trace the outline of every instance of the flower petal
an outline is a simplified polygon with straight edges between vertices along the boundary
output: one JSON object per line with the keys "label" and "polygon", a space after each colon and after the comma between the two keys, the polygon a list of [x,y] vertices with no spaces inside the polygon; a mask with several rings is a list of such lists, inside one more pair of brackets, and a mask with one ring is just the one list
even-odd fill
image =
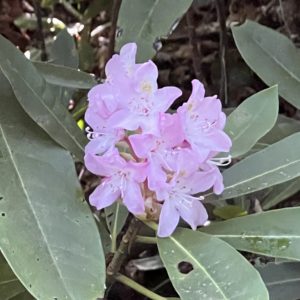
{"label": "flower petal", "polygon": [[96,207],[99,210],[106,207],[110,206],[111,204],[117,200],[120,195],[120,191],[112,191],[109,184],[109,180],[105,178],[102,182],[94,191],[89,197],[89,201],[91,205]]}
{"label": "flower petal", "polygon": [[143,214],[145,210],[144,201],[144,200],[142,196],[141,189],[139,184],[133,181],[128,181],[126,186],[126,190],[124,192],[123,198],[123,202],[131,213],[136,214]]}
{"label": "flower petal", "polygon": [[192,228],[194,231],[199,225],[203,225],[207,220],[208,216],[207,212],[204,206],[201,202],[200,200],[190,200],[190,206],[187,204],[184,205],[180,204],[176,204],[176,207],[179,211],[180,215]]}
{"label": "flower petal", "polygon": [[162,209],[160,214],[158,230],[157,235],[160,237],[167,237],[171,235],[174,231],[179,222],[180,217],[179,213],[173,204],[171,200],[166,200],[163,204]]}

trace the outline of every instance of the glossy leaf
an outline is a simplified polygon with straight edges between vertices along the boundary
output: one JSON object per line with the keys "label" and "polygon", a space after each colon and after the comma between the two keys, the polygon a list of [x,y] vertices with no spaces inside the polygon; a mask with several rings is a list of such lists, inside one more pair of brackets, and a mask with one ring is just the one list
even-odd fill
{"label": "glossy leaf", "polygon": [[217,197],[211,194],[207,195],[209,198],[222,200],[232,198],[242,195],[247,194],[270,187],[293,179],[300,175],[300,133],[295,133],[268,147],[246,158],[223,172],[225,189],[221,195]]}
{"label": "glossy leaf", "polygon": [[269,131],[274,125],[276,121],[278,113],[278,92],[277,85],[257,93],[248,98],[239,105],[228,117],[226,124],[225,130],[232,140],[233,144],[230,153],[232,157],[236,157],[242,155],[252,148],[255,143]]}
{"label": "glossy leaf", "polygon": [[51,92],[51,88],[40,75],[33,65],[17,48],[0,35],[0,68],[12,86],[14,93],[22,107],[35,122],[42,128],[57,142],[75,155],[78,159],[82,160],[83,152],[83,148],[86,142],[86,138],[77,126],[76,123],[68,112],[59,101],[56,101]]}
{"label": "glossy leaf", "polygon": [[56,65],[49,63],[38,62],[34,62],[35,67],[44,77],[46,81],[54,85],[59,86],[77,89],[89,89],[93,87],[97,83],[93,76],[87,73],[78,70],[63,66]]}
{"label": "glossy leaf", "polygon": [[[243,299],[268,299],[268,293],[258,273],[245,258],[226,243],[219,239],[209,235],[186,229],[178,228],[170,238],[158,239],[158,246],[160,255],[170,278],[181,300],[210,299]],[[183,273],[180,269],[183,262],[188,264],[187,270]]]}
{"label": "glossy leaf", "polygon": [[136,42],[138,46],[137,61],[142,62],[152,58],[154,56],[161,46],[160,39],[169,35],[171,31],[173,31],[178,24],[181,17],[187,11],[193,0],[177,0],[175,6],[173,0],[123,0],[120,9],[118,21],[117,44],[117,49],[119,49],[125,44],[129,42]]}
{"label": "glossy leaf", "polygon": [[270,28],[251,21],[246,21],[242,26],[233,26],[232,29],[233,34],[236,45],[240,53],[246,62],[250,67],[267,85],[271,86],[278,83],[279,94],[286,100],[299,109],[300,107],[300,100],[299,96],[300,92],[300,58],[299,51],[287,37]]}
{"label": "glossy leaf", "polygon": [[300,211],[299,207],[274,210],[232,219],[226,221],[218,222],[206,227],[201,228],[201,231],[211,234],[223,239],[237,249],[245,251],[252,252],[269,256],[300,260],[300,253],[299,249],[300,245],[300,219],[299,217]]}
{"label": "glossy leaf", "polygon": [[275,300],[280,300],[284,299],[293,300],[298,300],[300,295],[300,262],[286,262],[277,264],[273,263],[269,263],[264,266],[257,267],[257,269],[260,273],[269,291],[270,295],[270,299]]}
{"label": "glossy leaf", "polygon": [[1,75],[0,128],[0,170],[0,230],[0,247],[3,254],[15,273],[27,289],[38,299],[94,299],[103,296],[105,279],[105,262],[99,236],[93,216],[87,203],[83,201],[82,191],[77,179],[73,161],[69,153],[60,147],[31,120],[18,103],[7,81]]}

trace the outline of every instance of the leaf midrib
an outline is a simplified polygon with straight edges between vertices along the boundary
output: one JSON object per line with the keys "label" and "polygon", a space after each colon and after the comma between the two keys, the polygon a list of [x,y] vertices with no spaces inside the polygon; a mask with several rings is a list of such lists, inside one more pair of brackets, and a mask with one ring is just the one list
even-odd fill
{"label": "leaf midrib", "polygon": [[36,222],[38,228],[45,242],[46,248],[51,258],[56,271],[58,274],[59,278],[61,278],[62,283],[65,290],[68,295],[71,296],[68,292],[67,286],[61,273],[57,265],[57,263],[54,257],[48,244],[48,242],[45,234],[39,221],[33,206],[30,200],[30,198],[24,183],[17,165],[14,159],[12,152],[5,134],[5,132],[1,124],[0,125],[0,130],[6,147],[13,167],[14,168],[23,191],[24,195],[31,210],[34,218]]}
{"label": "leaf midrib", "polygon": [[[60,126],[60,127],[64,129],[64,130],[68,135],[71,140],[83,151],[84,150],[80,143],[75,139],[71,132],[69,132],[68,128],[62,123],[52,111],[52,110],[48,108],[48,107],[44,102],[39,100],[39,102],[55,120]],[[28,85],[27,81],[13,68],[8,68],[14,73],[17,78],[19,78],[34,95],[37,99],[40,99],[40,96],[36,93],[34,89],[32,89],[30,85]],[[0,68],[5,75],[6,73],[6,77],[12,86],[14,86],[14,85],[11,80],[7,73],[8,73],[6,69],[0,64]],[[13,90],[15,94],[19,91],[17,89],[13,89]],[[26,110],[26,109],[21,101],[19,101],[23,108]],[[45,130],[44,127],[43,130]]]}
{"label": "leaf midrib", "polygon": [[204,273],[211,281],[217,289],[218,291],[219,289],[221,296],[222,294],[223,299],[227,300],[231,300],[228,298],[227,298],[218,284],[211,276],[207,271],[199,262],[197,259],[196,260],[190,251],[189,251],[181,245],[182,244],[178,241],[172,236],[170,236],[170,239],[193,261]]}

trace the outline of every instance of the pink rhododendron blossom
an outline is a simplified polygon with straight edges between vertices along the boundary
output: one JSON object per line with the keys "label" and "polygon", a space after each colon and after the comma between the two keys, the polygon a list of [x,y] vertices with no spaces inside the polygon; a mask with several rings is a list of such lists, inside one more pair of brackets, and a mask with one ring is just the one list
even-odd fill
{"label": "pink rhododendron blossom", "polygon": [[230,156],[226,158],[214,157],[220,152],[229,152],[231,145],[231,140],[224,132],[226,117],[223,112],[220,100],[215,97],[206,97],[203,85],[197,80],[192,81],[193,89],[190,98],[172,114],[166,112],[181,93],[177,87],[167,87],[159,88],[157,83],[158,71],[156,65],[151,61],[140,64],[135,64],[136,44],[131,43],[124,46],[119,54],[115,54],[108,62],[105,70],[107,78],[105,82],[92,88],[88,95],[89,105],[85,115],[85,119],[90,128],[87,130],[90,141],[86,147],[85,164],[88,170],[102,178],[101,183],[89,197],[90,204],[101,210],[119,199],[135,215],[151,216],[147,208],[158,207],[155,219],[159,220],[158,236],[165,237],[172,234],[181,218],[194,229],[204,224],[208,217],[206,210],[201,201],[204,197],[194,196],[212,189],[214,193],[221,194],[224,188],[222,175],[218,167],[230,164]]}
{"label": "pink rhododendron blossom", "polygon": [[142,214],[144,211],[144,200],[142,196],[141,187],[140,183],[144,181],[146,177],[147,167],[147,163],[136,163],[132,161],[127,161],[121,157],[116,149],[113,149],[102,156],[93,155],[88,153],[85,157],[85,165],[90,171],[97,175],[105,177],[100,184],[90,196],[90,203],[98,209],[104,208],[110,205],[120,197],[123,199],[123,203],[127,206],[128,210],[134,214]]}
{"label": "pink rhododendron blossom", "polygon": [[231,141],[227,134],[225,134],[223,130],[225,125],[226,118],[225,114],[221,111],[222,107],[220,100],[216,96],[212,97],[204,97],[205,92],[202,84],[197,80],[192,80],[193,89],[192,94],[187,102],[177,109],[180,117],[186,140],[197,153],[202,157],[206,159],[211,151],[218,152],[229,152],[231,145]]}

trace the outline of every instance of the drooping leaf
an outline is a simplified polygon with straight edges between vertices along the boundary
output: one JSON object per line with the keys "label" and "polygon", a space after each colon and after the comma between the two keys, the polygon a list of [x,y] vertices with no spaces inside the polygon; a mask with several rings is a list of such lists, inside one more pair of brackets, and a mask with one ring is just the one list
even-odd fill
{"label": "drooping leaf", "polygon": [[0,68],[12,86],[14,93],[22,107],[35,122],[42,128],[57,142],[65,148],[70,151],[80,160],[82,160],[83,152],[83,148],[86,142],[86,138],[77,126],[75,122],[67,111],[60,102],[55,99],[52,94],[51,88],[40,75],[33,65],[18,49],[2,36],[0,36]]}
{"label": "drooping leaf", "polygon": [[226,124],[225,130],[232,140],[232,147],[230,153],[234,158],[245,153],[262,137],[273,127],[276,121],[278,113],[278,92],[277,85],[257,93],[248,98],[239,105],[228,117]]}
{"label": "drooping leaf", "polygon": [[237,249],[245,251],[252,252],[269,256],[300,260],[300,254],[299,250],[300,244],[300,217],[299,219],[300,209],[298,206],[293,208],[289,208],[273,210],[266,212],[251,215],[214,223],[209,226],[201,228],[201,231],[211,234],[223,239]]}
{"label": "drooping leaf", "polygon": [[94,77],[87,73],[74,69],[67,67],[56,65],[49,63],[38,62],[34,62],[35,68],[45,77],[46,81],[54,85],[59,86],[77,89],[89,89],[93,87],[96,83]]}
{"label": "drooping leaf", "polygon": [[193,0],[177,0],[175,6],[173,0],[123,0],[120,9],[118,21],[117,46],[117,51],[125,44],[129,42],[136,42],[138,46],[137,61],[142,62],[152,58],[161,46],[160,39],[169,35],[172,30],[174,30],[180,19],[187,10],[191,4]]}
{"label": "drooping leaf", "polygon": [[121,231],[125,223],[129,213],[125,206],[119,203],[120,202],[115,202],[115,203],[104,209],[105,213],[107,226],[111,234],[112,244],[113,242],[112,248],[113,253],[115,251],[116,241],[118,235]]}
{"label": "drooping leaf", "polygon": [[249,66],[267,85],[271,86],[278,83],[279,94],[286,100],[299,109],[300,107],[300,100],[299,96],[300,92],[300,58],[299,51],[287,37],[270,28],[261,25],[252,21],[246,21],[242,26],[232,26],[233,36],[237,47],[241,55]]}
{"label": "drooping leaf", "polygon": [[275,263],[269,263],[264,266],[257,267],[257,269],[260,273],[268,289],[270,295],[270,299],[275,300],[280,300],[284,299],[293,300],[298,300],[300,295],[300,262],[286,262],[277,264]]}
{"label": "drooping leaf", "polygon": [[23,296],[24,296],[24,300],[25,300],[25,295],[30,299],[34,299],[30,294],[26,292],[26,290],[15,275],[14,274],[4,258],[0,251],[0,299],[3,300],[18,299],[18,297]]}
{"label": "drooping leaf", "polygon": [[268,147],[247,157],[230,168],[223,172],[225,189],[222,194],[218,197],[211,194],[206,196],[213,199],[223,199],[233,198],[242,195],[247,194],[273,186],[293,179],[300,175],[300,133],[295,133]]}
{"label": "drooping leaf", "polygon": [[[263,282],[258,273],[245,258],[226,243],[219,239],[209,235],[193,231],[186,229],[178,228],[174,234],[168,238],[158,239],[158,246],[160,255],[175,288],[182,300],[209,299],[269,299],[267,290]],[[185,265],[185,270],[181,269]]]}
{"label": "drooping leaf", "polygon": [[95,299],[104,294],[105,272],[105,262],[102,250],[100,238],[91,212],[87,204],[83,200],[82,192],[76,176],[73,160],[68,152],[59,146],[33,122],[23,110],[16,99],[6,79],[1,75],[0,79],[1,87],[0,116],[0,218],[0,249],[15,273],[27,289],[38,299]]}

